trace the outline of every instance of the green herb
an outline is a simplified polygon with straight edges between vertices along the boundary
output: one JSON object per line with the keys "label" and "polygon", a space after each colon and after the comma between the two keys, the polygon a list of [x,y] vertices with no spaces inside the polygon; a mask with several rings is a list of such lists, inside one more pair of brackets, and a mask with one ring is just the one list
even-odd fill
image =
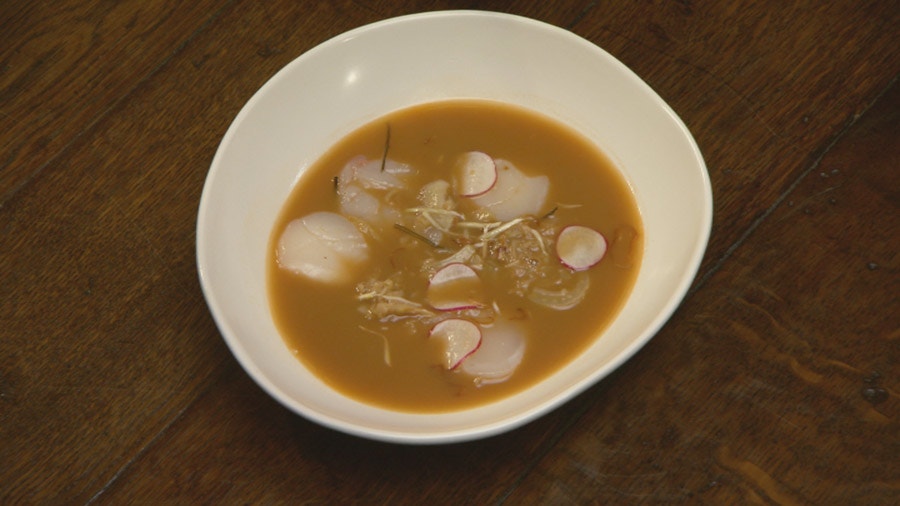
{"label": "green herb", "polygon": [[539,221],[550,217],[556,213],[559,207],[560,206],[556,206],[553,208],[548,212],[539,218]]}
{"label": "green herb", "polygon": [[386,125],[386,135],[384,147],[383,154],[381,162],[381,169],[382,173],[385,169],[385,165],[390,145],[391,130],[389,122]]}
{"label": "green herb", "polygon": [[427,237],[399,223],[395,223],[393,227],[425,243],[434,248],[438,248],[440,246]]}

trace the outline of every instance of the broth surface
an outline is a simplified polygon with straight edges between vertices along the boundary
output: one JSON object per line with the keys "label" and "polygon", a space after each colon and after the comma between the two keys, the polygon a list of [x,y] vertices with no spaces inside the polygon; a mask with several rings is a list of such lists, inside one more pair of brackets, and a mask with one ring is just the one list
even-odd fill
{"label": "broth surface", "polygon": [[[487,403],[529,387],[565,365],[596,340],[622,307],[636,279],[643,249],[643,231],[636,203],[628,185],[609,159],[590,141],[557,121],[517,107],[488,101],[454,100],[425,104],[394,112],[360,128],[341,140],[303,174],[280,213],[270,239],[267,270],[269,301],[274,320],[289,349],[324,382],[346,395],[365,403],[408,412],[447,412]],[[326,211],[347,216],[345,206],[359,203],[345,177],[349,164],[378,163],[385,159],[380,175],[399,173],[405,187],[369,190],[392,208],[373,225],[358,217],[348,217],[364,237],[368,256],[359,266],[348,267],[351,279],[327,283],[286,269],[279,262],[279,239],[290,222],[313,212]],[[477,226],[471,238],[438,233],[428,222],[455,220],[454,231],[463,229],[459,222],[510,223],[516,219],[497,220],[475,203],[476,199],[451,194],[456,215],[415,211],[424,207],[421,189],[438,180],[452,183],[460,154],[481,151],[496,160],[506,160],[528,177],[546,176],[550,183],[540,209],[497,233],[489,246]],[[525,349],[520,363],[508,379],[484,381],[442,363],[445,351],[441,340],[428,337],[436,322],[450,318],[468,319],[486,327],[509,324],[524,329]],[[429,279],[442,262],[468,244],[475,251],[474,270],[486,281],[479,286],[483,303],[476,309],[437,310],[428,302]],[[609,245],[604,259],[586,270],[574,273],[555,258],[535,268],[529,255],[553,254],[555,234],[568,225],[582,225],[601,232]],[[580,304],[562,311],[532,301],[534,287],[571,290],[590,285]],[[383,296],[387,287],[402,286],[402,300],[420,304],[421,315],[391,312],[392,298]],[[516,258],[510,251],[527,240],[530,253]]]}

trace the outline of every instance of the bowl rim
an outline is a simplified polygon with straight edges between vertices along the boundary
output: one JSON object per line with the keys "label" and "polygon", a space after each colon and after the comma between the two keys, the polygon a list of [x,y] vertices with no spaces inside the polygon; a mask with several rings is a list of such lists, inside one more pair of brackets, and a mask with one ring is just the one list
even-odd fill
{"label": "bowl rim", "polygon": [[[355,436],[387,442],[410,444],[437,444],[461,442],[489,437],[518,428],[552,411],[594,385],[628,360],[658,333],[683,301],[698,272],[707,248],[712,229],[713,206],[712,191],[708,170],[695,140],[682,120],[659,95],[627,66],[595,44],[569,30],[541,21],[519,15],[477,10],[443,10],[392,17],[360,26],[332,37],[302,53],[282,67],[265,82],[242,107],[229,126],[216,151],[204,184],[199,204],[196,231],[196,261],[201,288],[210,311],[224,341],[243,368],[256,383],[285,407],[311,421]],[[250,358],[242,347],[235,330],[224,316],[214,284],[207,269],[209,254],[206,239],[211,193],[225,147],[236,134],[238,127],[251,112],[256,104],[279,80],[287,71],[315,55],[343,42],[377,30],[389,29],[393,26],[423,20],[461,18],[471,17],[518,23],[533,29],[541,30],[583,46],[613,64],[637,86],[641,87],[656,104],[669,115],[689,145],[698,165],[703,198],[699,235],[690,259],[667,303],[640,335],[633,339],[615,358],[574,384],[526,410],[489,423],[457,428],[449,431],[408,432],[370,427],[311,409],[296,401],[271,381],[257,363]],[[420,417],[435,416],[429,414],[398,413],[405,416]]]}

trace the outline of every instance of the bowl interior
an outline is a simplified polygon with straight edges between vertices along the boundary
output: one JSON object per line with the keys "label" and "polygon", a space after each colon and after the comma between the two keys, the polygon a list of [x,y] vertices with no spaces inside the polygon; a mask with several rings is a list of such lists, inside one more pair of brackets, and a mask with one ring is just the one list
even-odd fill
{"label": "bowl interior", "polygon": [[[201,284],[211,311],[229,348],[258,384],[287,407],[312,420],[349,433],[380,440],[410,443],[452,442],[483,437],[516,427],[554,408],[608,374],[645,344],[673,313],[695,275],[707,243],[711,222],[711,190],[704,162],[688,130],[672,110],[636,75],[601,49],[567,31],[529,19],[495,13],[450,11],[394,18],[345,33],[310,50],[282,69],[251,98],[229,128],[212,162],[200,204],[197,228],[197,258]],[[388,411],[348,399],[325,386],[288,351],[270,317],[265,286],[265,257],[270,230],[285,199],[306,168],[343,135],[379,116],[410,105],[449,98],[495,99],[529,108],[565,122],[592,139],[616,162],[635,193],[646,231],[643,263],[629,301],[601,339],[566,367],[534,387],[496,403],[460,412],[421,415]]]}

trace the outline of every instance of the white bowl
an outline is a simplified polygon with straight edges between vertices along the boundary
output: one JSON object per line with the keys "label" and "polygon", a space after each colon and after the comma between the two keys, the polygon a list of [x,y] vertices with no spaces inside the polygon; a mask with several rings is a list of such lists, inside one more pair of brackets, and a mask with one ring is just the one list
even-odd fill
{"label": "white bowl", "polygon": [[[689,131],[667,104],[630,70],[598,47],[566,30],[521,17],[487,12],[449,11],[399,17],[361,27],[324,42],[284,67],[249,100],[227,131],[212,162],[200,202],[197,227],[197,261],[201,283],[208,305],[227,344],[250,376],[280,403],[306,418],[341,431],[378,440],[406,443],[448,443],[485,437],[515,428],[557,407],[601,379],[633,355],[659,330],[682,300],[697,271],[709,237],[712,215],[712,194],[704,161]],[[645,230],[643,263],[629,301],[602,337],[567,366],[530,389],[492,404],[447,414],[410,414],[378,408],[352,400],[327,387],[290,353],[275,327],[268,308],[265,275],[267,242],[278,212],[298,178],[333,143],[357,127],[383,114],[417,103],[461,97],[494,99],[520,105],[556,118],[589,136],[619,165],[636,196]]]}

